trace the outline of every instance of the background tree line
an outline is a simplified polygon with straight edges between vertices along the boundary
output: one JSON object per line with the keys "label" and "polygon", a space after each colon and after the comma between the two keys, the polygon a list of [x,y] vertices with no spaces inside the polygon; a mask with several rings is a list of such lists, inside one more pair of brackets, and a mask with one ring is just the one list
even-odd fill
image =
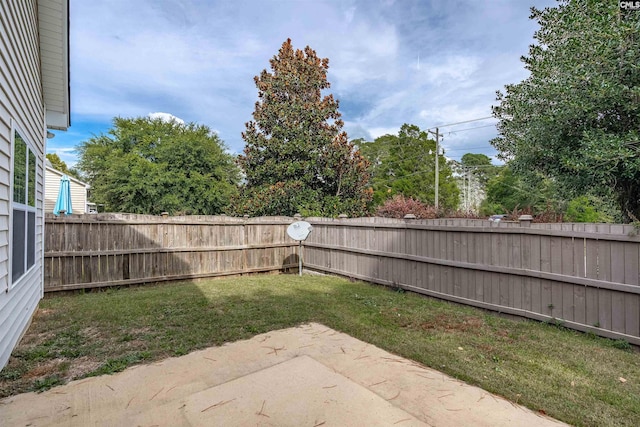
{"label": "background tree line", "polygon": [[612,210],[621,219],[637,221],[640,216],[640,89],[640,51],[637,47],[640,12],[620,10],[618,2],[560,0],[557,6],[540,10],[531,8],[531,18],[540,25],[534,36],[535,42],[522,60],[531,75],[520,83],[509,85],[497,93],[497,105],[493,107],[493,114],[498,120],[499,135],[492,142],[508,165],[513,177],[529,188],[552,186],[557,199],[590,201],[590,207],[601,211]]}
{"label": "background tree line", "polygon": [[158,214],[164,211],[186,214],[214,214],[223,211],[237,191],[240,175],[233,158],[217,135],[205,126],[192,123],[182,124],[177,121],[139,117],[135,118],[114,118],[112,129],[105,134],[93,137],[77,146],[80,160],[77,165],[83,177],[91,186],[92,202],[104,205],[107,211],[149,214]]}
{"label": "background tree line", "polygon": [[638,220],[640,207],[640,49],[636,48],[638,12],[621,10],[616,2],[560,0],[557,6],[531,11],[531,18],[539,24],[534,43],[522,60],[530,74],[527,79],[498,91],[493,113],[498,120],[498,137],[491,141],[506,165],[497,168],[486,155],[467,153],[456,165],[435,151],[435,143],[427,132],[412,124],[403,125],[397,135],[384,135],[372,141],[350,140],[344,131],[337,99],[322,93],[331,87],[327,79],[328,58],[319,58],[310,47],[298,51],[288,39],[255,80],[258,96],[253,116],[242,135],[246,145],[243,153],[235,159],[227,152],[223,142],[205,126],[139,118],[116,118],[108,134],[93,137],[79,146],[78,172],[92,185],[94,201],[112,210],[146,213],[217,213],[265,215],[366,215],[398,195],[432,206],[435,198],[435,155],[439,156],[439,204],[448,210],[459,207],[461,172],[479,182],[486,198],[478,208],[480,214],[505,213],[525,208],[534,213],[552,210],[566,215],[569,219],[593,221]]}

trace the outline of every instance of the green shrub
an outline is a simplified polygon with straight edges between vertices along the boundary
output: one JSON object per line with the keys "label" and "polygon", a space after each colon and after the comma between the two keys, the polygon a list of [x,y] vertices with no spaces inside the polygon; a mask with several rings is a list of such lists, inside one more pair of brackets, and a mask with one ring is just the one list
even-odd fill
{"label": "green shrub", "polygon": [[612,222],[613,219],[607,211],[607,207],[598,197],[583,195],[573,199],[568,203],[565,220],[569,222],[587,222],[591,223],[604,222]]}

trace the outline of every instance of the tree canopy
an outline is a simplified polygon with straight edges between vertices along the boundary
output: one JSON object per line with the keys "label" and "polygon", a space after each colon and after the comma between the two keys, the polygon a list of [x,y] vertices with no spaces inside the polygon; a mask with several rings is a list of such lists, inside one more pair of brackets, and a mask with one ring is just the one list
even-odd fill
{"label": "tree canopy", "polygon": [[79,172],[74,168],[70,169],[66,163],[59,157],[57,153],[47,153],[46,155],[47,161],[48,159],[53,168],[70,176],[72,176],[78,179],[83,180],[83,179]]}
{"label": "tree canopy", "polygon": [[[414,125],[404,124],[396,135],[385,135],[377,138],[372,142],[356,141],[361,151],[370,163],[371,183],[374,191],[373,195],[375,204],[380,205],[390,198],[400,195],[418,200],[429,205],[434,205],[435,197],[435,168],[436,142],[430,138],[427,132]],[[446,209],[456,209],[459,202],[459,191],[455,180],[452,175],[452,170],[444,155],[440,153],[439,162],[439,205]]]}
{"label": "tree canopy", "polygon": [[486,188],[486,197],[480,205],[480,214],[485,215],[511,213],[518,210],[524,210],[534,215],[541,215],[548,218],[548,214],[559,218],[563,214],[565,220],[571,222],[613,222],[621,220],[621,215],[610,195],[601,197],[589,194],[576,197],[570,200],[563,199],[558,196],[559,192],[554,180],[539,176],[537,180],[525,180],[513,171],[509,164],[500,167],[496,166],[497,174],[488,180]]}
{"label": "tree canopy", "polygon": [[499,136],[492,141],[504,159],[509,159],[514,172],[528,180],[539,173],[554,180],[566,198],[589,193],[604,195],[613,190],[622,212],[630,216],[640,217],[640,70],[640,50],[638,46],[639,12],[621,10],[617,2],[561,0],[558,6],[541,10],[533,8],[531,16],[541,26],[534,36],[536,41],[522,59],[531,76],[520,83],[506,86],[504,91],[497,94],[498,105],[493,108],[494,116],[499,119]]}
{"label": "tree canopy", "polygon": [[464,167],[468,169],[476,178],[480,184],[484,187],[490,179],[494,177],[498,174],[500,167],[492,164],[491,158],[484,154],[474,153],[467,153],[462,156],[460,164]]}
{"label": "tree canopy", "polygon": [[259,92],[252,121],[248,122],[242,136],[246,143],[244,154],[239,157],[239,162],[244,172],[245,182],[239,197],[234,200],[230,211],[236,214],[263,215],[291,215],[295,214],[335,216],[342,213],[352,216],[359,216],[368,213],[372,192],[367,188],[368,179],[367,162],[348,140],[338,108],[338,103],[331,94],[323,96],[322,91],[330,87],[327,77],[328,58],[320,59],[314,50],[308,46],[303,50],[295,50],[288,39],[270,61],[271,71],[263,70],[254,80]]}
{"label": "tree canopy", "polygon": [[513,171],[509,164],[500,168],[497,174],[488,180],[486,188],[486,197],[481,206],[481,211],[484,215],[497,214],[505,214],[510,213],[516,209],[530,208],[534,213],[545,209],[545,204],[553,198],[553,190],[550,186],[550,182],[541,179],[536,182],[522,180],[520,176]]}
{"label": "tree canopy", "polygon": [[146,118],[118,118],[113,119],[113,126],[107,133],[92,137],[78,146],[79,158],[78,166],[92,187],[92,198],[94,202],[105,205],[107,211],[149,214],[158,214],[162,212],[190,214],[218,214],[228,204],[231,196],[236,192],[239,173],[232,156],[226,152],[223,142],[207,126]]}

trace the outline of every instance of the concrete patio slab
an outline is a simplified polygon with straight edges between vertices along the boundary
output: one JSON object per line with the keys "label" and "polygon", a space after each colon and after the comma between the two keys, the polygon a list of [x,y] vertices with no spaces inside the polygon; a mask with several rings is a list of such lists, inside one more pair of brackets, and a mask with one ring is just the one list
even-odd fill
{"label": "concrete patio slab", "polygon": [[7,426],[43,426],[47,425],[82,426],[120,426],[124,425],[157,426],[243,425],[304,426],[416,425],[449,426],[471,425],[478,426],[558,426],[563,424],[414,362],[394,355],[361,341],[318,324],[310,324],[256,336],[251,339],[195,352],[179,358],[170,358],[158,363],[130,368],[118,374],[75,381],[40,394],[28,393],[0,400],[0,421]]}
{"label": "concrete patio slab", "polygon": [[306,355],[299,356],[274,366],[206,390],[176,402],[171,402],[159,408],[154,408],[130,420],[122,420],[120,426],[129,422],[133,425],[161,425],[165,420],[180,418],[180,422],[189,425],[213,425],[217,426],[240,425],[244,426],[255,425],[302,426],[333,425],[386,426],[400,423],[404,426],[426,426],[423,422],[367,389],[345,378]]}

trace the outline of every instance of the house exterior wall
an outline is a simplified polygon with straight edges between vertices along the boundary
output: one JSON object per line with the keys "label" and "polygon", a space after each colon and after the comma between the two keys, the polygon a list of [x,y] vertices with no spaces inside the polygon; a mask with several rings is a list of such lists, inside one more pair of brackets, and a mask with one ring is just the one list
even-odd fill
{"label": "house exterior wall", "polygon": [[[43,230],[44,226],[43,211],[44,187],[45,117],[43,99],[39,50],[38,13],[36,0],[1,0],[0,5],[0,368],[5,366],[12,351],[26,329],[43,293]],[[14,133],[17,129],[36,155],[35,248],[35,264],[21,277],[13,283],[11,278],[12,240],[12,180]]]}
{"label": "house exterior wall", "polygon": [[[60,182],[63,173],[47,166],[45,170],[45,213],[52,213],[54,209],[59,192]],[[70,187],[72,203],[73,214],[83,214],[87,213],[87,184],[69,176],[70,182]]]}

